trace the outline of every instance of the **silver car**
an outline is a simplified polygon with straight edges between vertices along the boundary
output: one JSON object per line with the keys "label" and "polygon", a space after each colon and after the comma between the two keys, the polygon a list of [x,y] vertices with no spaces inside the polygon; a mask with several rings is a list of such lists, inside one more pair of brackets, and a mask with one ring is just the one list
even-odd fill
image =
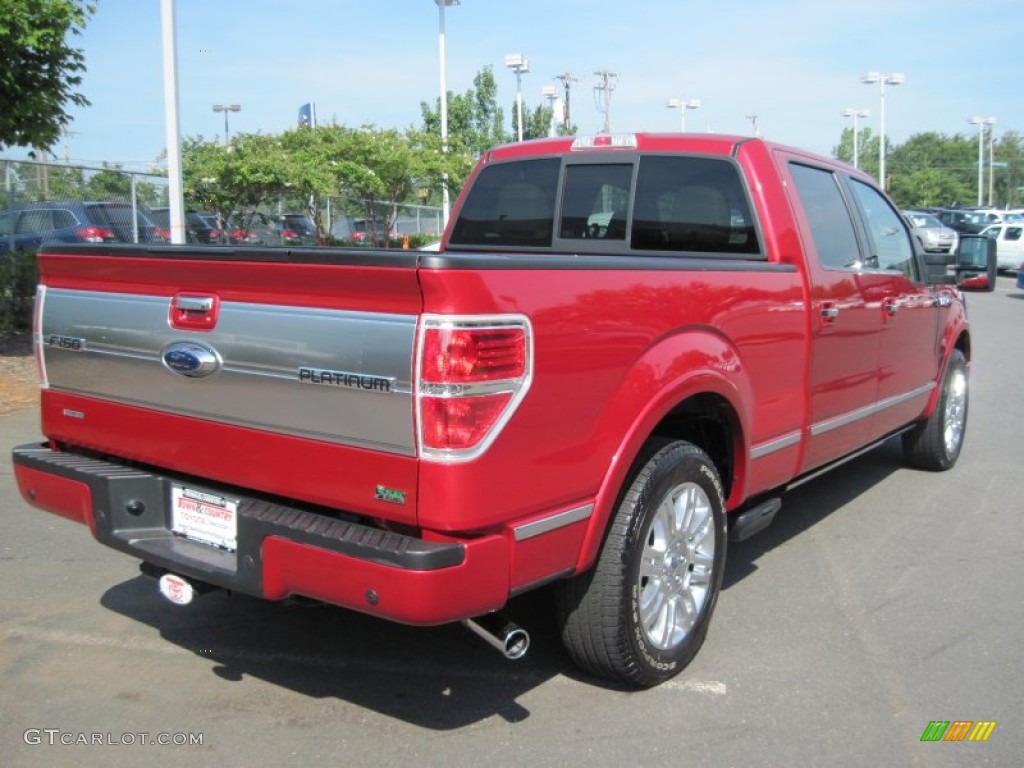
{"label": "silver car", "polygon": [[952,253],[957,247],[959,236],[956,230],[946,226],[936,217],[924,212],[910,210],[902,212],[911,225],[916,236],[926,252]]}

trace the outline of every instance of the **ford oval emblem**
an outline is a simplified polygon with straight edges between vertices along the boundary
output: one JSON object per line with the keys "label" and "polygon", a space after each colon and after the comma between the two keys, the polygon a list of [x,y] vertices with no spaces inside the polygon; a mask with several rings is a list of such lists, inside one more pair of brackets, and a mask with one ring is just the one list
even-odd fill
{"label": "ford oval emblem", "polygon": [[164,348],[161,358],[164,365],[171,372],[190,378],[201,378],[210,376],[220,370],[222,362],[219,354],[213,348],[206,345],[193,342],[175,342]]}

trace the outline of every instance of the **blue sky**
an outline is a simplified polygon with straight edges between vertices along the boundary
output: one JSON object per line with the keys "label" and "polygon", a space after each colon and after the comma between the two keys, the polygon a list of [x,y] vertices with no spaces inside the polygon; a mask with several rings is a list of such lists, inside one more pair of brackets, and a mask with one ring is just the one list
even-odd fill
{"label": "blue sky", "polygon": [[[737,0],[720,4],[687,0],[466,0],[446,11],[449,91],[469,90],[474,74],[488,64],[494,68],[507,120],[511,121],[516,77],[503,66],[504,54],[519,52],[529,57],[531,72],[523,76],[524,101],[531,107],[543,102],[542,87],[567,70],[579,78],[573,90],[572,117],[583,133],[599,130],[603,119],[594,102],[595,69],[618,73],[610,110],[613,131],[678,130],[679,112],[665,107],[668,98],[701,99],[702,108],[686,113],[688,130],[751,134],[753,113],[764,137],[828,155],[851,120],[840,115],[847,106],[872,110],[860,124],[878,132],[879,88],[860,83],[860,75],[870,70],[906,73],[906,83],[887,89],[886,132],[896,143],[924,131],[975,136],[971,115],[997,117],[996,132],[1024,131],[1024,3],[1019,0],[865,0],[842,4],[825,0]],[[433,0],[176,0],[181,135],[222,138],[224,116],[211,112],[213,103],[241,104],[241,111],[230,115],[230,131],[277,133],[294,125],[300,104],[315,100],[320,121],[402,128],[420,124],[420,101],[435,101],[439,94],[438,9]],[[66,149],[72,160],[94,165],[104,161],[145,169],[165,147],[160,0],[97,0],[97,10],[81,39],[88,69],[81,89],[93,105],[75,110]],[[25,153],[9,147],[0,155],[19,158]],[[64,145],[53,150],[63,160]]]}

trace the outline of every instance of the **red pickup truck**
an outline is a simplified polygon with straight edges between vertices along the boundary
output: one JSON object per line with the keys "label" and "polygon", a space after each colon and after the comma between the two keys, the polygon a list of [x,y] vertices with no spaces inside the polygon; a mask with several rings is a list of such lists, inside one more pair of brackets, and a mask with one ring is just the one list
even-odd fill
{"label": "red pickup truck", "polygon": [[757,139],[720,135],[644,134],[547,139],[496,148],[483,156],[457,204],[440,251],[52,245],[42,250],[34,332],[42,379],[42,444],[17,447],[13,455],[18,484],[28,503],[87,525],[97,540],[140,559],[168,598],[180,603],[217,587],[275,600],[300,596],[419,626],[462,621],[514,658],[527,650],[529,635],[497,613],[515,595],[552,583],[565,647],[584,669],[627,685],[652,686],[680,672],[705,638],[722,579],[728,540],[746,538],[771,522],[785,488],[899,433],[910,465],[937,471],[953,466],[961,449],[967,417],[970,338],[962,296],[941,265],[928,264],[902,216],[868,176],[841,163]]}

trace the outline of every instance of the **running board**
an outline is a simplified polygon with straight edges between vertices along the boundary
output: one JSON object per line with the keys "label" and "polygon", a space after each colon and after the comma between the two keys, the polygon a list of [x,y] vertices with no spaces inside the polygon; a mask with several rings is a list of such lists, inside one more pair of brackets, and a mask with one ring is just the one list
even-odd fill
{"label": "running board", "polygon": [[770,498],[734,517],[729,530],[729,540],[735,542],[744,541],[768,527],[781,507],[781,498]]}

